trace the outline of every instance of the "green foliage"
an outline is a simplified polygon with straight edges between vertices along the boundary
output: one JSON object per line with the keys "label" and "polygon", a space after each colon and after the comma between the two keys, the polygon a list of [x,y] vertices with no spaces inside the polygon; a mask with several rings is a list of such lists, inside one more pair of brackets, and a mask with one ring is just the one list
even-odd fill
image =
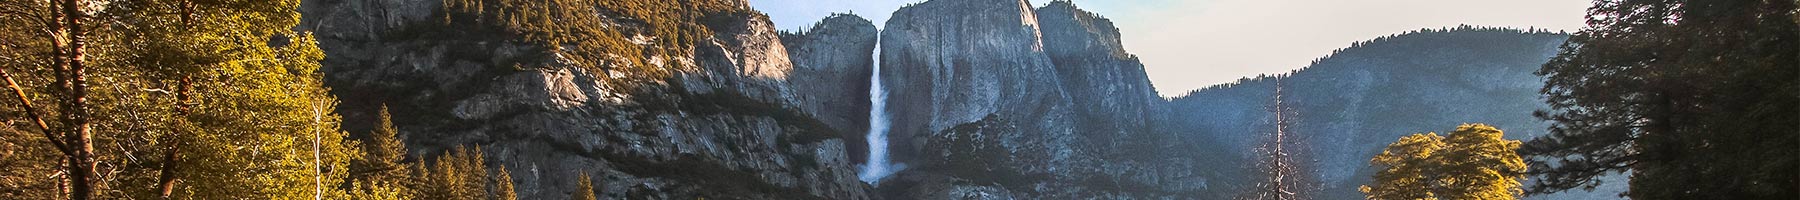
{"label": "green foliage", "polygon": [[470,32],[476,34],[495,34],[519,39],[514,41],[543,45],[551,52],[549,56],[559,58],[577,66],[588,67],[624,80],[607,82],[619,87],[630,87],[620,82],[659,81],[667,78],[680,69],[679,65],[661,66],[651,60],[674,61],[678,58],[692,55],[697,44],[710,41],[718,24],[712,21],[737,18],[720,18],[724,16],[761,16],[743,5],[721,0],[648,1],[625,0],[445,0],[444,22],[455,25],[474,25]]}
{"label": "green foliage", "polygon": [[[35,133],[14,129],[10,127],[0,127],[0,169],[6,169],[0,171],[0,196],[21,199],[57,199],[55,193],[57,181],[45,177],[53,177],[53,173],[60,171],[52,164],[60,162],[61,157],[46,145],[43,138]],[[6,119],[20,119],[23,117],[6,116]]]}
{"label": "green foliage", "polygon": [[449,200],[475,200],[482,199],[487,196],[486,188],[488,180],[485,162],[479,148],[476,148],[472,151],[463,147],[458,147],[442,155],[438,156],[435,162],[431,164],[429,174],[422,176],[424,181],[418,185],[416,196],[420,199]]}
{"label": "green foliage", "polygon": [[1445,138],[1433,133],[1415,134],[1403,137],[1388,146],[1382,153],[1371,159],[1371,164],[1383,168],[1374,175],[1372,183],[1359,187],[1368,199],[1514,199],[1522,193],[1520,181],[1527,169],[1522,159],[1516,152],[1520,145],[1520,141],[1503,139],[1503,132],[1496,128],[1481,124],[1463,124]]}
{"label": "green foliage", "polygon": [[[95,194],[73,194],[67,198],[103,198],[150,199],[165,196],[161,186],[167,185],[169,199],[268,199],[339,198],[343,193],[334,189],[346,175],[346,163],[358,156],[352,143],[344,141],[334,111],[336,100],[324,92],[318,62],[323,56],[310,34],[290,31],[299,22],[298,0],[259,1],[68,1],[80,15],[56,15],[54,1],[0,1],[7,27],[0,30],[2,70],[16,75],[20,102],[12,102],[4,115],[27,119],[26,115],[42,114],[48,123],[27,132],[41,132],[45,135],[90,135],[57,139],[61,141],[81,141],[91,145],[71,145],[97,164],[93,171],[103,171],[87,181],[98,187]],[[48,23],[54,17],[81,18],[75,23]],[[81,45],[55,45],[71,39],[81,39]],[[80,57],[55,55],[71,52],[85,52]],[[51,146],[50,139],[33,145]],[[24,108],[27,104],[54,107]],[[58,165],[54,161],[35,165]]]}
{"label": "green foliage", "polygon": [[356,179],[351,191],[351,197],[358,199],[409,199],[414,192],[410,186],[416,180],[406,170],[408,166],[402,163],[406,156],[407,150],[398,135],[398,130],[391,121],[391,115],[385,106],[379,111],[378,126],[363,143],[363,156],[351,165],[351,178]]}
{"label": "green foliage", "polygon": [[1376,173],[1371,184],[1360,187],[1360,190],[1366,194],[1368,199],[1433,199],[1436,195],[1431,192],[1432,182],[1426,177],[1428,173],[1427,168],[1435,163],[1429,163],[1431,155],[1444,147],[1443,138],[1434,133],[1427,134],[1415,134],[1403,137],[1391,144],[1380,154],[1371,160],[1372,165],[1385,166],[1382,170]]}
{"label": "green foliage", "polygon": [[1631,172],[1629,197],[1637,199],[1776,199],[1800,196],[1800,133],[1791,128],[1800,118],[1800,78],[1800,42],[1800,30],[1794,21],[1795,1],[1689,1],[1667,0],[1624,1],[1597,1],[1589,14],[1590,26],[1572,37],[1557,56],[1537,72],[1547,80],[1542,91],[1553,110],[1538,113],[1540,117],[1554,122],[1550,135],[1532,141],[1524,148],[1533,165],[1543,172],[1532,193],[1546,193],[1575,188],[1591,188],[1599,184],[1601,175]]}

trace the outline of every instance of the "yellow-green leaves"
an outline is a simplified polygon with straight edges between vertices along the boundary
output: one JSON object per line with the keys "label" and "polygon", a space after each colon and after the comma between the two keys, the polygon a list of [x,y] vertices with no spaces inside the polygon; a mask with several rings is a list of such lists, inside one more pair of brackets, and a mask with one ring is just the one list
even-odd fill
{"label": "yellow-green leaves", "polygon": [[587,172],[580,172],[575,184],[577,184],[576,190],[571,195],[571,200],[595,200],[597,197],[594,191],[595,188],[591,182],[592,180]]}
{"label": "yellow-green leaves", "polygon": [[[458,34],[501,35],[513,42],[544,46],[545,55],[538,55],[596,72],[610,74],[606,83],[613,87],[630,88],[648,81],[659,81],[682,69],[680,64],[658,65],[651,60],[673,61],[693,54],[697,45],[710,41],[715,35],[707,20],[734,19],[730,15],[761,15],[731,1],[713,0],[670,1],[614,0],[444,0],[444,22],[460,27]],[[496,66],[514,66],[518,63],[492,63]],[[525,69],[539,66],[524,65]],[[594,13],[607,13],[604,17]]]}
{"label": "yellow-green leaves", "polygon": [[1516,151],[1520,145],[1519,141],[1502,139],[1503,131],[1483,124],[1463,124],[1445,138],[1433,133],[1415,134],[1403,137],[1391,144],[1382,153],[1371,159],[1371,164],[1383,168],[1374,175],[1373,182],[1360,188],[1370,199],[1513,199],[1522,193],[1520,181],[1527,167]]}
{"label": "yellow-green leaves", "polygon": [[[298,0],[216,1],[160,0],[124,1],[88,1],[73,1],[85,15],[79,23],[85,40],[83,63],[87,70],[79,74],[53,70],[67,59],[45,56],[69,47],[50,45],[60,36],[43,33],[74,26],[33,20],[55,15],[49,1],[0,1],[0,7],[13,12],[0,13],[8,28],[0,28],[0,57],[6,57],[3,68],[17,77],[29,101],[37,105],[66,105],[70,98],[87,98],[87,105],[41,110],[48,115],[67,115],[66,111],[82,111],[93,120],[82,122],[55,120],[51,127],[92,126],[93,159],[102,169],[94,199],[164,199],[161,186],[168,185],[170,199],[291,199],[342,198],[341,183],[347,176],[347,162],[360,155],[338,127],[337,100],[325,92],[318,62],[324,55],[309,34],[291,31],[299,21]],[[86,87],[58,87],[56,79],[86,78]],[[22,113],[22,109],[4,109],[7,117]],[[47,162],[37,165],[53,166],[59,163]]]}
{"label": "yellow-green leaves", "polygon": [[1382,153],[1370,160],[1373,165],[1386,167],[1376,173],[1371,184],[1358,188],[1366,194],[1368,199],[1436,199],[1429,189],[1431,182],[1426,175],[1426,170],[1433,164],[1428,162],[1433,154],[1444,147],[1443,138],[1434,133],[1408,135],[1391,144]]}

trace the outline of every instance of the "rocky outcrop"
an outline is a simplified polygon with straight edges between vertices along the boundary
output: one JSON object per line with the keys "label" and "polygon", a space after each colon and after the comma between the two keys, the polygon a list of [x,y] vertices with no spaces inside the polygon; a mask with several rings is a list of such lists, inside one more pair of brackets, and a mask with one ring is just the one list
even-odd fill
{"label": "rocky outcrop", "polygon": [[788,48],[787,52],[795,70],[789,78],[787,87],[796,92],[794,106],[807,112],[827,125],[844,133],[851,156],[859,162],[866,157],[868,150],[864,138],[869,127],[870,85],[869,79],[873,72],[873,51],[877,44],[877,31],[871,22],[855,15],[834,14],[813,25],[811,29],[803,32],[782,34],[781,39]]}
{"label": "rocky outcrop", "polygon": [[[1020,0],[966,0],[962,1],[930,1],[902,8],[888,21],[882,34],[881,57],[883,85],[889,90],[887,109],[892,118],[890,135],[894,160],[912,166],[897,177],[920,176],[912,174],[947,174],[950,179],[927,179],[944,181],[972,179],[954,187],[978,187],[1005,188],[994,192],[1029,192],[1005,190],[1031,190],[1033,184],[1046,184],[1060,175],[1072,175],[1067,171],[1074,162],[1076,137],[1073,125],[1073,104],[1061,89],[1055,66],[1044,52],[1035,14],[1027,2]],[[961,143],[986,152],[1005,152],[992,154],[950,154],[960,152],[940,151],[956,144]],[[949,131],[953,127],[970,124],[993,124],[959,132]],[[927,197],[931,194],[903,195],[910,198]],[[884,187],[884,190],[914,190],[906,188]],[[891,182],[892,185],[919,185],[914,183]]]}
{"label": "rocky outcrop", "polygon": [[1151,110],[1159,102],[1137,59],[1124,52],[1116,30],[1108,21],[1059,0],[1044,8],[1031,8],[1029,2],[1018,0],[938,0],[912,5],[895,12],[882,34],[882,82],[890,89],[887,111],[891,114],[895,159],[910,166],[879,186],[883,196],[906,198],[998,198],[1047,199],[1199,197],[1206,193],[1207,172],[1193,170],[1193,157],[1176,158],[1154,157],[1147,151],[1160,151],[1176,142],[1157,141],[1150,124]]}
{"label": "rocky outcrop", "polygon": [[[869,199],[870,187],[857,179],[847,144],[846,136],[861,134],[867,120],[839,118],[867,111],[866,81],[873,42],[873,27],[853,16],[840,16],[823,23],[843,25],[787,37],[808,39],[804,44],[786,45],[765,16],[751,12],[708,15],[702,25],[713,35],[695,40],[690,54],[648,59],[651,66],[677,70],[669,79],[629,83],[640,87],[629,89],[610,87],[611,75],[594,69],[622,68],[618,66],[585,66],[565,59],[568,54],[511,36],[460,32],[473,24],[444,24],[439,0],[310,0],[304,2],[302,30],[314,31],[328,57],[323,61],[327,84],[342,101],[339,111],[354,134],[369,129],[375,108],[387,105],[414,155],[425,159],[453,146],[480,145],[490,165],[507,167],[523,199],[565,199],[577,181],[591,181],[605,199],[692,199],[696,198],[797,199]],[[601,12],[615,30],[634,40],[652,40],[664,36],[637,32],[647,25]],[[594,175],[592,180],[574,180],[579,171]],[[746,7],[741,0],[721,3]],[[645,48],[663,48],[639,42]]]}
{"label": "rocky outcrop", "polygon": [[1102,142],[1099,147],[1103,149],[1120,149],[1129,147],[1122,141],[1147,132],[1152,107],[1162,101],[1156,94],[1141,63],[1136,57],[1124,51],[1118,30],[1109,20],[1078,8],[1068,1],[1054,1],[1036,11],[1045,51],[1053,62],[1063,88],[1077,108],[1078,122],[1081,126],[1080,133]]}

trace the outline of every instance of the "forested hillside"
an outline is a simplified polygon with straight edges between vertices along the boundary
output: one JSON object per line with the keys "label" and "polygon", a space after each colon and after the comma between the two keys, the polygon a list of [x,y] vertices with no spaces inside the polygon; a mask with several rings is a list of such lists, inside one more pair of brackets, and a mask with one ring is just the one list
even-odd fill
{"label": "forested hillside", "polygon": [[1442,29],[1423,29],[1357,43],[1315,61],[1312,65],[1288,73],[1246,78],[1239,81],[1198,90],[1170,99],[1163,112],[1167,120],[1160,129],[1197,136],[1197,141],[1237,150],[1239,156],[1248,157],[1259,136],[1275,130],[1273,113],[1268,111],[1277,80],[1281,80],[1285,100],[1294,111],[1290,134],[1305,142],[1299,151],[1310,155],[1323,191],[1319,198],[1340,199],[1362,198],[1356,187],[1367,182],[1373,171],[1368,162],[1388,142],[1407,134],[1436,131],[1462,123],[1485,123],[1508,130],[1509,139],[1528,139],[1545,134],[1546,123],[1533,117],[1532,111],[1549,108],[1537,98],[1543,79],[1533,74],[1541,64],[1552,58],[1568,35],[1538,31],[1464,26]]}

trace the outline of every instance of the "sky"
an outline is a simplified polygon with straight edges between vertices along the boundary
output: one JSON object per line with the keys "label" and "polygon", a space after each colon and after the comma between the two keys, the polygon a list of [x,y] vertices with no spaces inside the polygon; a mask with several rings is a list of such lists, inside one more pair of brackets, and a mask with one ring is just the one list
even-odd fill
{"label": "sky", "polygon": [[[1231,82],[1243,77],[1280,73],[1303,67],[1312,60],[1355,42],[1421,28],[1453,27],[1461,24],[1557,30],[1575,32],[1584,26],[1585,9],[1592,5],[1590,0],[1073,0],[1077,7],[1111,19],[1120,30],[1126,50],[1138,56],[1145,65],[1150,79],[1162,96],[1169,97],[1181,95],[1198,88]],[[768,14],[777,26],[787,31],[807,27],[831,13],[854,13],[881,25],[900,7],[924,0],[750,0],[752,7]],[[1032,0],[1032,4],[1040,7],[1049,0]]]}

